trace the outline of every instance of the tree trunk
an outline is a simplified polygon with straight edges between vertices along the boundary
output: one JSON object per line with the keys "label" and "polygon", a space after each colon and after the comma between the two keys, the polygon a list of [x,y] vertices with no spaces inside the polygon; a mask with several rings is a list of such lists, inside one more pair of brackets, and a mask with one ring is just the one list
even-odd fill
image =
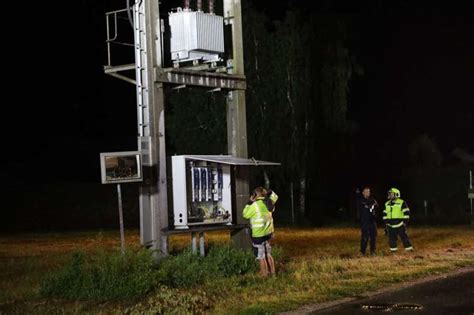
{"label": "tree trunk", "polygon": [[306,211],[306,204],[305,200],[306,190],[306,177],[302,177],[303,178],[300,178],[299,186],[300,184],[299,191],[299,209],[301,216],[301,218],[304,218]]}

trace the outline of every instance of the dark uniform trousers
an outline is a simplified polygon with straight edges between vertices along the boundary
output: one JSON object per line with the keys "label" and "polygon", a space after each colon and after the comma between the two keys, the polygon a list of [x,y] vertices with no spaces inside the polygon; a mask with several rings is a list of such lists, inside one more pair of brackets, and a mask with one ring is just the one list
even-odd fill
{"label": "dark uniform trousers", "polygon": [[377,228],[375,223],[366,223],[361,226],[361,240],[360,249],[361,253],[365,255],[367,246],[369,240],[370,238],[370,251],[373,255],[374,254],[376,250],[376,244]]}
{"label": "dark uniform trousers", "polygon": [[389,245],[391,250],[393,251],[397,250],[397,237],[400,236],[400,238],[403,244],[404,248],[411,248],[412,246],[408,236],[406,232],[406,229],[404,225],[401,226],[396,228],[388,227]]}

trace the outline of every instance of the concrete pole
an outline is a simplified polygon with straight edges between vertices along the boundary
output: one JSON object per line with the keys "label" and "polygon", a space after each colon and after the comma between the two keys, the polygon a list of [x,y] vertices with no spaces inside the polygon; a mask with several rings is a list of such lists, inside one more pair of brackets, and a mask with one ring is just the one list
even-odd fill
{"label": "concrete pole", "polygon": [[140,188],[140,206],[141,236],[142,244],[152,249],[157,260],[167,254],[167,238],[161,230],[168,227],[168,211],[167,190],[164,109],[164,92],[162,83],[155,83],[155,75],[156,69],[162,68],[162,59],[159,5],[158,0],[144,0],[138,3],[140,14],[135,20],[135,27],[140,29],[140,39],[143,51],[140,72],[141,81],[146,88],[137,92],[143,94],[147,105],[143,110],[142,124],[139,128],[139,149],[142,154],[144,174],[144,181]]}
{"label": "concrete pole", "polygon": [[[229,91],[227,98],[227,130],[228,154],[237,157],[248,158],[246,117],[245,91],[241,90],[237,91]],[[241,0],[224,0],[224,17],[228,19],[232,26],[232,60],[233,74],[244,76],[244,64],[242,30]],[[235,195],[236,217],[234,223],[240,224],[249,222],[243,218],[242,211],[248,199],[249,193],[249,177],[248,168],[244,167],[238,167],[234,169],[235,171]],[[231,238],[235,247],[240,248],[250,248],[251,244],[247,229],[231,232]]]}

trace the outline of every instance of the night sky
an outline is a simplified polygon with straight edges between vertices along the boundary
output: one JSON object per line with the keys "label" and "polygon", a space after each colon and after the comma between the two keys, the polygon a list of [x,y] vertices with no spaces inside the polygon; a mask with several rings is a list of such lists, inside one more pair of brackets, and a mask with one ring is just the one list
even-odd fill
{"label": "night sky", "polygon": [[[384,166],[403,163],[403,157],[409,144],[417,135],[426,134],[436,142],[442,153],[445,161],[451,161],[453,149],[460,148],[474,153],[474,97],[472,93],[474,64],[474,42],[471,35],[474,28],[473,14],[465,15],[461,9],[452,8],[448,13],[442,13],[435,9],[409,14],[399,14],[371,19],[373,23],[382,27],[374,29],[369,25],[364,25],[363,42],[359,55],[366,71],[364,76],[353,81],[351,116],[360,128],[359,148],[366,153],[360,155],[364,167],[374,169],[374,173],[383,172]],[[402,153],[398,156],[383,154],[390,147],[399,147]]]}
{"label": "night sky", "polygon": [[[8,81],[3,102],[3,134],[4,146],[0,176],[12,192],[37,183],[50,183],[66,181],[89,182],[100,182],[99,152],[136,150],[135,91],[133,86],[103,74],[102,67],[105,61],[105,34],[104,11],[126,5],[124,1],[78,1],[62,2],[63,7],[41,5],[22,16],[27,32],[10,33],[4,43],[5,48],[11,44],[6,61],[10,74],[3,78]],[[427,134],[437,142],[445,158],[456,148],[462,148],[474,154],[474,35],[474,1],[454,1],[438,7],[431,2],[393,1],[370,1],[361,6],[357,1],[318,1],[309,8],[323,14],[344,14],[351,18],[352,33],[349,45],[364,69],[364,75],[355,78],[351,83],[349,117],[356,131],[357,159],[362,170],[369,168],[375,174],[383,173],[386,165],[401,163],[397,156],[383,154],[389,146],[398,146],[403,151],[412,139],[421,134]],[[272,19],[281,19],[288,8],[306,8],[302,1],[276,2],[259,0],[255,5]],[[375,181],[376,177],[368,176],[364,181]]]}

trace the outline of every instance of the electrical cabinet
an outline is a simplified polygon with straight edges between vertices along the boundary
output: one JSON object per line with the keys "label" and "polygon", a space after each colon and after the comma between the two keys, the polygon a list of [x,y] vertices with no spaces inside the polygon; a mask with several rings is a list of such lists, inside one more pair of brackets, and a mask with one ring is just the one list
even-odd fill
{"label": "electrical cabinet", "polygon": [[172,163],[174,224],[175,228],[187,228],[193,225],[224,224],[229,224],[232,222],[231,175],[231,170],[230,165],[221,163],[196,159],[184,156],[172,156]]}
{"label": "electrical cabinet", "polygon": [[236,167],[242,167],[268,165],[281,165],[279,163],[234,157],[229,155],[182,155],[178,156],[172,156],[173,215],[174,229],[185,229],[200,225],[233,224],[233,217],[232,210],[242,211],[242,209],[232,209],[233,200],[234,200],[233,192],[234,180],[232,174],[232,169]]}

